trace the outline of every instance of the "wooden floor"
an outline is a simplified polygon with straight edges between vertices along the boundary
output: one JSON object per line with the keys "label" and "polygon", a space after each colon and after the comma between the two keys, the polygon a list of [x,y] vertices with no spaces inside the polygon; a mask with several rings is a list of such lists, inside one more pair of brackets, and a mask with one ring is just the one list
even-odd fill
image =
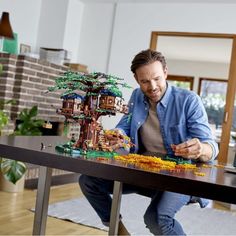
{"label": "wooden floor", "polygon": [[[0,235],[32,235],[32,230],[34,213],[28,210],[35,206],[36,190],[25,190],[21,193],[14,193],[0,192]],[[107,233],[103,231],[66,221],[57,219],[48,216],[47,221],[46,235],[107,235]],[[78,184],[68,184],[64,185],[51,187],[50,198],[50,203],[76,198],[82,195],[79,189]],[[214,203],[211,207],[227,210],[223,205]]]}
{"label": "wooden floor", "polygon": [[[0,191],[0,235],[32,235],[32,229],[33,223],[34,213],[28,210],[35,206],[36,192],[35,190],[25,190],[21,193],[9,193]],[[47,220],[46,235],[107,235],[106,231],[98,230],[93,228],[87,227],[67,221],[56,219],[57,218],[48,217]],[[81,196],[78,184],[68,184],[64,185],[51,187],[50,196],[49,202],[52,203],[75,198]]]}

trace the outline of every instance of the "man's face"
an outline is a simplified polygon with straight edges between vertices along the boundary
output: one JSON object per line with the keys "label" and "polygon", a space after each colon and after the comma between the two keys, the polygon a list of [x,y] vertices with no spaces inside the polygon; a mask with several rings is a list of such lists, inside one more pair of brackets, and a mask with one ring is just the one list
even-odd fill
{"label": "man's face", "polygon": [[167,67],[164,71],[162,65],[159,61],[156,61],[152,63],[147,65],[142,66],[136,70],[135,74],[135,78],[141,89],[146,96],[153,102],[157,102],[161,99],[164,94],[166,90],[166,89]]}

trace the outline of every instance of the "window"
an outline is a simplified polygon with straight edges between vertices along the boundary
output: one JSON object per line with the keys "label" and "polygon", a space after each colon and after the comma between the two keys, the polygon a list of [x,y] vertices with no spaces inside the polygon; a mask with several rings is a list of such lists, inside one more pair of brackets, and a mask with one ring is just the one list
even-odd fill
{"label": "window", "polygon": [[224,112],[226,100],[227,82],[227,80],[214,79],[206,78],[200,78],[199,83],[199,87],[198,92],[201,97],[208,116],[209,122],[211,126],[213,132],[216,136],[219,140],[221,136],[221,130],[224,117]]}
{"label": "window", "polygon": [[193,83],[194,77],[185,76],[169,75],[168,74],[167,80],[171,85],[182,88],[189,90],[192,90],[193,88]]}

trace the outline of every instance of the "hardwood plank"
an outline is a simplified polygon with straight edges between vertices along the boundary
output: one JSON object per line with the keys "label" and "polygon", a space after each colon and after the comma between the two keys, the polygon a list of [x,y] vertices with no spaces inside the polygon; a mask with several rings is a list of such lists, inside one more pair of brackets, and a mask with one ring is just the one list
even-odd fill
{"label": "hardwood plank", "polygon": [[[25,189],[23,193],[9,193],[0,191],[0,235],[32,235],[32,230],[34,214],[29,209],[35,206],[36,190],[29,190]],[[46,235],[107,235],[107,232],[89,227],[84,226],[67,221],[56,219],[57,218],[48,217],[47,224]],[[51,187],[51,190],[49,202],[54,203],[60,201],[71,199],[81,196],[82,194],[79,189],[78,184],[67,184],[65,185]]]}
{"label": "hardwood plank", "polygon": [[[0,191],[0,235],[32,235],[32,230],[34,214],[29,209],[35,206],[36,190],[30,190],[26,189],[21,193],[9,193]],[[48,217],[47,224],[46,235],[107,235],[107,232],[67,221],[57,219],[52,217]],[[51,192],[49,202],[52,203],[75,198],[82,196],[82,194],[77,183],[73,183],[64,185],[51,187]],[[212,202],[211,207],[224,210],[230,210],[227,208],[219,202]]]}

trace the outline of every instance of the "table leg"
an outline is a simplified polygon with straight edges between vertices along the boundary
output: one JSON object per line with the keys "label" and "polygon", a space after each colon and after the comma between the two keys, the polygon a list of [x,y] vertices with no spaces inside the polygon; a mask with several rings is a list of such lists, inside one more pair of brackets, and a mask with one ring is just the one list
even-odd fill
{"label": "table leg", "polygon": [[52,169],[47,167],[41,166],[39,168],[39,175],[37,191],[36,202],[35,212],[33,230],[33,235],[45,235],[47,217],[48,205],[50,190],[51,181],[52,173]]}
{"label": "table leg", "polygon": [[118,231],[119,220],[120,214],[120,208],[122,192],[123,183],[116,181],[114,181],[113,195],[112,206],[110,219],[109,232],[108,234],[111,235],[117,235]]}

